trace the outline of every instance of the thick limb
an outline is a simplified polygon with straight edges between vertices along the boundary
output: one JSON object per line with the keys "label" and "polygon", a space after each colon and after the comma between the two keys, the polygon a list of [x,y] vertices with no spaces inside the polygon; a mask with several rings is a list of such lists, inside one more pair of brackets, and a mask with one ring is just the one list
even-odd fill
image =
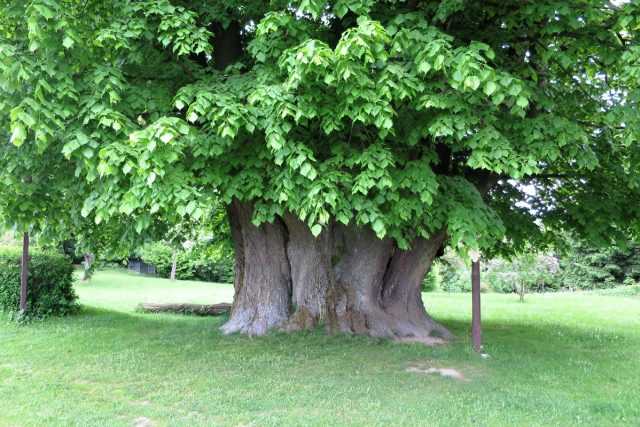
{"label": "thick limb", "polygon": [[386,272],[384,280],[384,290],[382,296],[382,306],[396,321],[395,334],[400,338],[429,341],[436,335],[444,339],[452,338],[452,334],[445,328],[430,317],[426,311],[422,299],[421,288],[423,279],[431,267],[437,253],[445,238],[445,233],[441,231],[436,233],[429,239],[419,238],[414,241],[412,247],[407,250],[396,249]]}
{"label": "thick limb", "polygon": [[236,262],[235,295],[230,320],[221,328],[224,334],[239,332],[251,335],[264,335],[271,329],[279,327],[284,324],[288,316],[290,300],[291,273],[286,252],[286,229],[280,220],[270,224],[263,224],[257,227],[251,223],[253,208],[252,204],[235,199],[228,208],[229,217],[236,251]]}
{"label": "thick limb", "polygon": [[295,309],[288,321],[288,330],[296,330],[306,328],[313,328],[320,323],[332,323],[335,319],[335,308],[332,302],[332,297],[336,287],[335,275],[332,266],[332,249],[331,226],[317,237],[314,237],[306,223],[293,214],[287,212],[283,218],[288,230],[287,252],[291,270],[292,292],[292,304]]}

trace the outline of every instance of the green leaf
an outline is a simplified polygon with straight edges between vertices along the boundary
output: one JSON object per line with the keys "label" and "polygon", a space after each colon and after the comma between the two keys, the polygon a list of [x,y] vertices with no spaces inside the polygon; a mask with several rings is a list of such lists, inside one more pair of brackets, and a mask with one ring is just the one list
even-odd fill
{"label": "green leaf", "polygon": [[72,47],[74,47],[73,46],[75,42],[71,37],[67,36],[65,36],[62,43],[64,47],[68,49]]}
{"label": "green leaf", "polygon": [[513,96],[517,96],[522,90],[522,87],[516,83],[509,88],[509,95]]}
{"label": "green leaf", "polygon": [[[172,134],[168,132],[166,133],[164,133],[160,138],[162,142],[166,144],[170,142],[173,138],[173,134]],[[151,149],[150,151],[152,151]]]}
{"label": "green leaf", "polygon": [[13,127],[13,130],[10,138],[10,142],[14,144],[17,147],[21,147],[24,142],[26,138],[26,133],[25,129],[21,126],[17,125]]}
{"label": "green leaf", "polygon": [[86,204],[82,207],[81,212],[81,216],[85,218],[89,215],[92,209],[88,206]]}
{"label": "green leaf", "polygon": [[193,219],[198,220],[203,216],[204,212],[201,208],[196,208],[192,215]]}
{"label": "green leaf", "polygon": [[465,86],[470,88],[474,90],[478,89],[478,88],[480,84],[480,79],[476,76],[470,76],[465,79]]}
{"label": "green leaf", "polygon": [[487,96],[491,96],[496,90],[497,89],[497,85],[493,82],[489,81],[491,82],[487,82],[484,87],[484,92]]}
{"label": "green leaf", "polygon": [[348,225],[349,221],[349,217],[344,214],[345,213],[339,212],[336,217],[337,220],[345,225]]}
{"label": "green leaf", "polygon": [[303,176],[307,177],[309,174],[312,168],[311,164],[310,164],[307,162],[305,162],[302,166],[300,170],[300,172]]}
{"label": "green leaf", "polygon": [[526,108],[529,103],[529,100],[528,102],[527,98],[521,96],[517,98],[516,104],[522,108]]}
{"label": "green leaf", "polygon": [[485,55],[486,55],[488,59],[493,60],[495,57],[495,53],[492,48],[487,48],[486,52],[485,50]]}
{"label": "green leaf", "polygon": [[186,213],[190,215],[193,213],[197,206],[195,201],[192,201],[188,203],[185,209]]}
{"label": "green leaf", "polygon": [[157,177],[157,176],[155,172],[152,172],[149,176],[147,180],[147,186],[151,187],[155,181]]}
{"label": "green leaf", "polygon": [[76,136],[79,145],[83,145],[88,143],[89,142],[89,138],[83,133],[77,133]]}
{"label": "green leaf", "polygon": [[437,70],[441,69],[444,63],[445,57],[444,55],[438,55],[435,60],[434,63],[434,68]]}
{"label": "green leaf", "polygon": [[376,234],[379,238],[383,238],[385,236],[386,232],[386,228],[383,222],[378,218],[373,222],[372,227]]}

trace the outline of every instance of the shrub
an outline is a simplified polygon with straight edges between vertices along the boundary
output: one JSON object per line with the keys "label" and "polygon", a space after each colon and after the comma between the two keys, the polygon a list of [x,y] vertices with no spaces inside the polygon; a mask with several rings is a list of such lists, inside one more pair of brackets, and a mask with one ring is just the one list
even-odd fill
{"label": "shrub", "polygon": [[442,283],[443,279],[440,270],[440,266],[438,262],[434,262],[431,267],[428,273],[424,279],[422,285],[422,292],[434,292],[440,290]]}
{"label": "shrub", "polygon": [[[70,259],[63,255],[48,251],[32,250],[30,254],[29,265],[27,303],[27,316],[33,318],[43,318],[49,316],[61,316],[70,314],[78,309],[77,296],[73,288],[73,277],[74,269]],[[21,250],[17,248],[0,248],[0,264],[2,268],[0,272],[0,311],[14,313],[19,310],[21,269]]]}
{"label": "shrub", "polygon": [[[523,254],[508,260],[501,259],[481,260],[481,293],[490,291],[502,293],[521,292],[523,284],[527,291],[545,291],[556,290],[559,286],[554,279],[558,271],[558,260],[553,256],[546,254]],[[442,290],[448,292],[471,292],[471,274],[470,263],[464,260],[452,251],[447,251],[443,257],[437,261],[442,279]]]}
{"label": "shrub", "polygon": [[[207,241],[198,243],[188,250],[181,250],[178,254],[176,266],[176,278],[182,280],[196,280],[221,283],[232,283],[234,278],[234,262],[233,255],[220,246]],[[145,244],[137,251],[137,255],[146,263],[155,265],[157,276],[168,278],[171,270],[173,251],[170,245],[160,242]]]}
{"label": "shrub", "polygon": [[221,283],[233,283],[234,279],[234,261],[232,257],[221,257],[217,259],[199,259],[194,272],[194,278],[203,281]]}
{"label": "shrub", "polygon": [[484,277],[494,292],[508,293],[513,292],[519,293],[525,290],[531,292],[536,292],[553,291],[558,290],[558,284],[555,279],[559,267],[557,258],[549,254],[537,253],[528,253],[519,255],[510,260],[498,259],[489,260],[484,263]]}
{"label": "shrub", "polygon": [[172,263],[173,249],[168,245],[161,242],[155,242],[151,243],[148,243],[139,248],[136,255],[140,257],[145,263],[154,265],[156,268],[156,274],[161,277],[169,277],[171,269]]}
{"label": "shrub", "polygon": [[469,265],[453,251],[448,250],[443,257],[436,261],[439,266],[440,273],[442,277],[442,283],[441,287],[444,292],[471,292],[471,270]]}
{"label": "shrub", "polygon": [[233,283],[234,279],[234,259],[233,252],[228,246],[214,240],[204,240],[199,242],[183,254],[185,263],[189,263],[193,269],[193,278],[197,280],[220,283]]}

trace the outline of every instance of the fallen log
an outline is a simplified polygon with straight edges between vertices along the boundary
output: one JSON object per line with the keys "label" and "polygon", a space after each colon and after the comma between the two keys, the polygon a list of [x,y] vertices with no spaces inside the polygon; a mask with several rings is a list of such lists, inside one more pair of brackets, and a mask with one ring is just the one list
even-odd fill
{"label": "fallen log", "polygon": [[141,303],[138,307],[139,311],[150,313],[162,313],[185,314],[189,314],[199,316],[215,316],[227,313],[231,310],[231,304],[227,303],[222,303],[210,305],[200,304],[178,303],[159,304],[157,303]]}

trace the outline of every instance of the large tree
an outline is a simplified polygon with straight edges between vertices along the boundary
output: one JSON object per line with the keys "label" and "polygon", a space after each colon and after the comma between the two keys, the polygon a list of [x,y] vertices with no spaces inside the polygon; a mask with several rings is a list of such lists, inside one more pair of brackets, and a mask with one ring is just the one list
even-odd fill
{"label": "large tree", "polygon": [[638,4],[601,1],[567,1],[507,2],[452,0],[219,1],[165,0],[14,0],[0,7],[0,132],[4,132],[0,177],[10,196],[0,201],[0,213],[8,222],[21,222],[27,213],[41,220],[60,217],[60,199],[67,208],[93,220],[135,224],[137,233],[190,218],[198,221],[213,203],[225,203],[237,257],[233,312],[223,331],[261,335],[273,328],[296,329],[324,324],[330,330],[425,341],[448,337],[450,333],[427,315],[421,298],[420,285],[441,245],[496,252],[550,243],[562,228],[606,243],[638,231],[640,207],[638,202],[640,117],[639,12]]}

